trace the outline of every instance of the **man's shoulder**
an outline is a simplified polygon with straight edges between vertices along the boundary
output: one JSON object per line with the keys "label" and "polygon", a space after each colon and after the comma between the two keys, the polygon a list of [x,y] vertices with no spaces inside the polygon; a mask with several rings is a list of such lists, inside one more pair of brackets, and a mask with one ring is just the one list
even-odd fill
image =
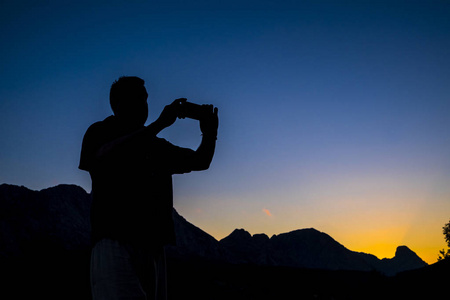
{"label": "man's shoulder", "polygon": [[98,121],[89,126],[89,127],[87,130],[87,132],[99,132],[110,129],[115,124],[114,117],[115,116],[110,116],[101,121]]}

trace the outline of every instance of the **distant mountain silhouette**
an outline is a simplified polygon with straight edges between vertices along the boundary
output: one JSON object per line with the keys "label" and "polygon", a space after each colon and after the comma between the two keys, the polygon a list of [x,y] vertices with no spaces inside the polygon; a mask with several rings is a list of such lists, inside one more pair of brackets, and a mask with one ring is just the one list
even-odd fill
{"label": "distant mountain silhouette", "polygon": [[326,234],[312,228],[298,230],[269,237],[264,234],[251,235],[243,229],[237,229],[219,242],[226,250],[228,262],[237,263],[247,263],[259,265],[286,266],[304,268],[339,270],[378,271],[387,275],[393,275],[399,272],[423,267],[428,265],[406,246],[398,247],[394,258],[381,260],[370,254],[354,252],[349,250]]}
{"label": "distant mountain silhouette", "polygon": [[2,184],[0,188],[0,256],[8,257],[20,255],[24,253],[40,251],[50,251],[86,249],[90,243],[90,222],[89,217],[91,198],[82,188],[75,185],[60,185],[39,191],[34,191],[22,186]]}
{"label": "distant mountain silhouette", "polygon": [[90,196],[82,188],[72,185],[62,185],[39,191],[32,191],[22,186],[18,186],[2,184],[0,188],[0,274],[2,278],[2,287],[0,291],[0,299],[90,299],[89,270],[90,246],[89,222]]}
{"label": "distant mountain silhouette", "polygon": [[180,258],[196,258],[200,257],[211,260],[222,260],[223,256],[224,256],[223,251],[216,239],[199,228],[190,223],[184,218],[178,214],[178,213],[174,208],[173,213],[173,217],[176,235],[176,247],[172,246],[166,249],[169,255]]}
{"label": "distant mountain silhouette", "polygon": [[[227,237],[219,241],[199,228],[188,222],[174,210],[173,215],[177,237],[177,247],[167,247],[168,256],[185,259],[196,258],[235,264],[247,264],[265,266],[281,266],[301,268],[336,270],[376,271],[389,275],[426,266],[427,264],[406,246],[398,246],[394,259],[379,259],[373,255],[351,251],[326,234],[313,229],[302,229],[269,237],[264,234],[252,235],[243,229],[236,229]],[[68,250],[88,250],[90,246],[89,217],[91,198],[82,188],[74,185],[61,185],[39,191],[33,191],[24,187],[2,184],[0,188],[0,257],[12,257],[31,252],[40,253]]]}
{"label": "distant mountain silhouette", "polygon": [[252,235],[243,229],[236,229],[228,236],[218,242],[218,241],[204,231],[188,222],[174,210],[173,216],[177,235],[177,247],[170,247],[169,252],[179,257],[200,257],[211,260],[237,264],[249,264],[265,266],[281,266],[318,269],[338,270],[375,271],[391,276],[404,271],[421,268],[428,265],[420,257],[406,246],[399,246],[394,257],[390,259],[379,259],[373,255],[349,250],[328,235],[312,228],[308,229],[302,229],[269,237],[264,234],[258,234]]}
{"label": "distant mountain silhouette", "polygon": [[[399,246],[394,258],[381,260],[373,255],[350,251],[326,234],[313,229],[302,229],[269,237],[264,234],[252,235],[243,229],[237,229],[220,241],[188,222],[174,210],[173,214],[177,235],[177,247],[168,247],[169,300],[178,299],[273,299],[305,299],[435,299],[446,294],[447,276],[450,271],[450,259],[427,266],[416,254],[405,246]],[[24,187],[2,184],[0,188],[0,273],[2,280],[0,299],[90,299],[89,270],[90,249],[89,218],[91,196],[78,186],[62,185],[35,192]],[[396,274],[392,278],[381,274]]]}

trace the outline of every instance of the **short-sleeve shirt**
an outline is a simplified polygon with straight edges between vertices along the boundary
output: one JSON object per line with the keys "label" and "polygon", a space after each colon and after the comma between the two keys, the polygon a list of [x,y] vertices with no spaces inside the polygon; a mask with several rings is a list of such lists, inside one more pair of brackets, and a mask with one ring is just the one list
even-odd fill
{"label": "short-sleeve shirt", "polygon": [[172,175],[190,172],[189,157],[193,155],[193,150],[176,146],[165,140],[154,136],[141,135],[124,144],[113,154],[99,158],[98,152],[101,148],[109,143],[130,133],[121,126],[116,117],[110,116],[104,120],[93,124],[88,129],[83,139],[79,168],[90,172],[92,183],[92,198],[91,217],[92,237],[94,243],[103,238],[110,238],[127,241],[148,246],[161,246],[175,242],[175,236],[172,215],[173,202]]}

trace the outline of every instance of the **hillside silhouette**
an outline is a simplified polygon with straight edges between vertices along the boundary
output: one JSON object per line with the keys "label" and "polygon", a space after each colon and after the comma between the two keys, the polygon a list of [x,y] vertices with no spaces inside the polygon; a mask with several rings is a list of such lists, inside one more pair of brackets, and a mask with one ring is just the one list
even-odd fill
{"label": "hillside silhouette", "polygon": [[352,251],[346,248],[328,235],[313,228],[296,230],[291,232],[275,235],[270,238],[264,234],[258,234],[252,235],[243,229],[236,229],[230,235],[219,241],[200,229],[189,223],[174,210],[174,218],[177,234],[177,247],[168,249],[171,254],[179,257],[188,256],[221,261],[234,264],[247,264],[263,266],[276,266],[302,268],[334,270],[375,271],[391,276],[404,271],[421,268],[427,265],[421,258],[406,246],[399,246],[394,257],[390,259],[379,259],[374,255]]}
{"label": "hillside silhouette", "polygon": [[[399,246],[393,259],[380,259],[372,255],[349,250],[328,235],[312,228],[298,230],[269,237],[264,234],[252,235],[243,229],[237,229],[225,238],[219,241],[185,219],[174,210],[173,215],[177,237],[177,247],[167,247],[169,275],[169,299],[183,299],[187,296],[203,299],[288,299],[292,293],[297,293],[299,299],[373,299],[395,295],[397,299],[407,295],[430,294],[437,293],[436,284],[443,280],[450,268],[447,260],[429,266],[406,246]],[[91,196],[76,185],[61,185],[35,192],[24,187],[2,184],[0,188],[0,269],[5,280],[0,294],[10,292],[18,299],[42,297],[46,299],[90,299],[89,274],[90,239],[89,226],[89,211]]]}

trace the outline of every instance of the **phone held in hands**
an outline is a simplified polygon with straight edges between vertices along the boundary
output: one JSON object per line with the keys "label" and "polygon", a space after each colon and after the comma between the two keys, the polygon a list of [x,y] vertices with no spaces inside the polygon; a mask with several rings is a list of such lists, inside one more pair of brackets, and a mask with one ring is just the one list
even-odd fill
{"label": "phone held in hands", "polygon": [[210,113],[212,112],[212,105],[201,105],[185,101],[180,104],[181,108],[178,114],[178,118],[182,119],[187,118],[198,120],[202,119]]}

